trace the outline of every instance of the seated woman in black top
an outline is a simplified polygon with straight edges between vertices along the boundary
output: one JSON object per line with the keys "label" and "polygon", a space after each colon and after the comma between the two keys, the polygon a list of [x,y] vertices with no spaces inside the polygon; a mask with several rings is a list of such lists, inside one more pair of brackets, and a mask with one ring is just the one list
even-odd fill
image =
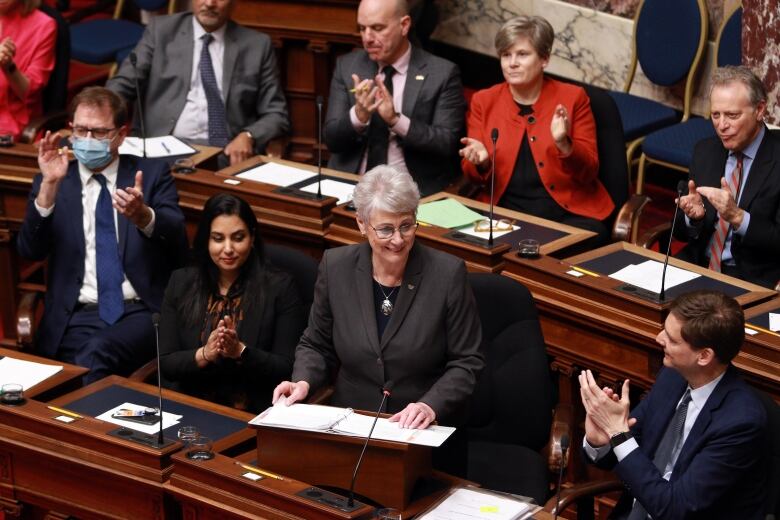
{"label": "seated woman in black top", "polygon": [[304,310],[295,284],[290,276],[265,263],[255,215],[244,200],[230,194],[217,194],[207,201],[195,237],[191,265],[172,274],[163,301],[160,331],[161,367],[163,378],[177,390],[219,403],[258,413],[270,404],[271,390],[281,381],[290,378],[294,357],[294,350],[305,324]]}

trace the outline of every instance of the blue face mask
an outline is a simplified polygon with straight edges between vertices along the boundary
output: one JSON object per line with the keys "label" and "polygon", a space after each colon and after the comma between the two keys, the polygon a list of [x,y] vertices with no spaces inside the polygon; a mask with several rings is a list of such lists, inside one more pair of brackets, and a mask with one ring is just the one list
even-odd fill
{"label": "blue face mask", "polygon": [[111,139],[76,138],[74,137],[72,141],[72,150],[77,160],[90,170],[100,168],[108,164],[113,158],[110,146]]}

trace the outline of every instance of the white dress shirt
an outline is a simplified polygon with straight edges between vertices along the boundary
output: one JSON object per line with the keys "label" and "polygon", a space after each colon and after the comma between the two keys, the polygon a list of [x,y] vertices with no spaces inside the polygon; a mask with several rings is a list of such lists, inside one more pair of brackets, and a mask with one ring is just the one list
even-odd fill
{"label": "white dress shirt", "polygon": [[[174,136],[188,140],[208,141],[208,104],[205,92],[200,77],[199,66],[203,43],[202,37],[207,33],[193,15],[193,62],[190,86],[184,107],[172,132]],[[225,96],[223,88],[223,73],[226,24],[212,33],[213,40],[208,47],[220,96],[224,103]]]}

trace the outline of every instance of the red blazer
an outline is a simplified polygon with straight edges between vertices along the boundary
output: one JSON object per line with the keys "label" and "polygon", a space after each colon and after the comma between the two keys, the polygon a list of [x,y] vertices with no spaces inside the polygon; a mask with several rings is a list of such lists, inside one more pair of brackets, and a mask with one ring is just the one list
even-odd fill
{"label": "red blazer", "polygon": [[[495,202],[500,200],[509,183],[520,148],[523,136],[527,131],[530,149],[543,184],[552,198],[562,207],[572,213],[602,220],[608,217],[614,209],[614,204],[605,188],[598,179],[598,159],[595,124],[587,94],[582,88],[545,77],[539,99],[533,106],[535,122],[529,124],[529,117],[520,116],[518,107],[513,98],[506,82],[475,93],[471,100],[467,120],[468,136],[481,141],[491,151],[491,130],[496,127],[499,131],[496,152]],[[550,127],[555,108],[559,103],[565,106],[571,119],[570,136],[574,150],[567,156],[562,156],[554,144]],[[462,159],[463,172],[473,181],[483,184],[490,180],[490,171],[483,174],[468,160]],[[489,202],[489,192],[483,192],[478,199]]]}

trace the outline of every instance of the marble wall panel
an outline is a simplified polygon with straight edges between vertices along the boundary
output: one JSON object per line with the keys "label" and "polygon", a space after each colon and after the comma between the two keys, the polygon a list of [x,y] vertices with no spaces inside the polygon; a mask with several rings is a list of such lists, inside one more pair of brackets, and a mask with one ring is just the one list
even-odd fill
{"label": "marble wall panel", "polygon": [[743,62],[754,70],[763,80],[768,89],[769,99],[766,121],[776,125],[780,125],[780,3],[776,0],[743,0],[744,9],[743,28]]}

